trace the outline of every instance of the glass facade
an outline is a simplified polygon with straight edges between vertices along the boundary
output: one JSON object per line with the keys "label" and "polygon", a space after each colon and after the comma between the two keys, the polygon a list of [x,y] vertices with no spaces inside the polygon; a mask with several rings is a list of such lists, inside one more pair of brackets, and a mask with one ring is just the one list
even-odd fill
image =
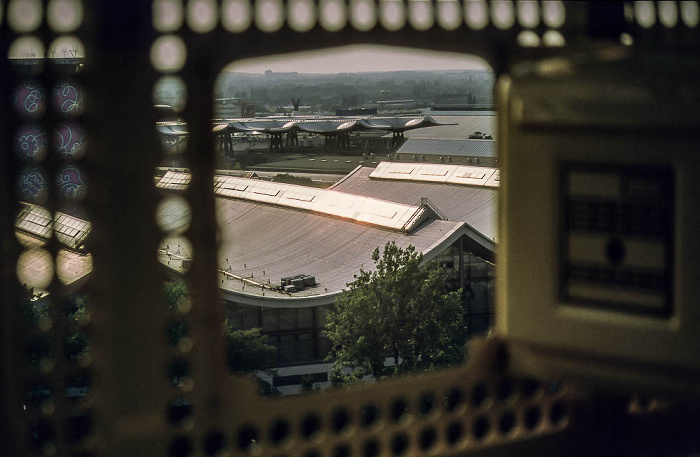
{"label": "glass facade", "polygon": [[[275,308],[270,307],[250,306],[228,301],[225,304],[228,320],[238,329],[261,328],[267,339],[267,343],[277,348],[275,366],[281,367],[323,362],[330,350],[330,342],[323,334],[328,306]],[[433,260],[443,269],[447,286],[451,290],[463,289],[464,324],[469,336],[486,333],[493,323],[494,292],[493,283],[495,266],[466,251],[460,255],[460,243],[456,242]]]}

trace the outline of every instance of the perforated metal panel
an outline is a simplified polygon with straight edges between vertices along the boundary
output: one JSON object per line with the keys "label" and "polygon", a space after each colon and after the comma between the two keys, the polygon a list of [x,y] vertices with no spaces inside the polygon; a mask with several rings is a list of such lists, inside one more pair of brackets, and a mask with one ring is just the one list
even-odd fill
{"label": "perforated metal panel", "polygon": [[[306,0],[222,0],[94,2],[13,0],[0,3],[2,117],[0,163],[0,214],[2,309],[0,317],[2,354],[0,429],[4,430],[3,455],[101,455],[110,456],[265,455],[318,457],[448,455],[475,451],[543,454],[574,451],[579,442],[568,440],[578,425],[573,394],[567,388],[509,376],[501,344],[494,340],[471,350],[469,363],[448,371],[304,397],[274,400],[260,398],[251,380],[232,378],[226,373],[220,330],[223,320],[217,289],[217,232],[213,191],[214,141],[211,131],[214,80],[223,66],[235,59],[353,43],[391,44],[472,53],[485,58],[497,72],[507,71],[509,61],[567,51],[566,44],[584,43],[591,35],[630,44],[691,45],[697,44],[698,2],[639,2],[623,8],[628,22],[596,22],[602,11],[585,2],[436,1]],[[187,91],[187,101],[178,114],[190,132],[189,142],[177,148],[180,162],[192,172],[181,206],[190,211],[192,224],[158,227],[155,215],[169,197],[159,194],[153,183],[154,168],[167,158],[155,126],[159,118],[153,106],[153,88],[162,76],[177,76]],[[14,235],[16,219],[23,201],[43,204],[53,216],[65,206],[93,225],[85,246],[94,258],[90,278],[74,283],[62,280],[59,236],[51,236],[43,247],[24,247]],[[172,312],[163,305],[160,290],[163,275],[156,256],[164,241],[174,236],[190,244],[191,266],[182,274],[192,290],[189,305]],[[173,319],[186,323],[189,343],[169,348],[163,335]],[[27,322],[22,308],[28,287],[49,292],[48,301],[29,300],[31,307],[49,312]],[[69,350],[66,340],[78,334],[89,336],[89,350]],[[20,71],[3,56],[21,54],[31,62]],[[88,297],[89,310],[75,319],[76,297]],[[18,137],[33,135],[32,153],[20,154],[12,151],[26,151]],[[69,65],[72,57],[85,57],[66,74],[57,64]],[[29,102],[24,112],[12,102],[22,97]],[[85,144],[67,139],[76,132],[87,139]],[[21,267],[32,263],[29,276]],[[73,96],[65,85],[78,88]]]}

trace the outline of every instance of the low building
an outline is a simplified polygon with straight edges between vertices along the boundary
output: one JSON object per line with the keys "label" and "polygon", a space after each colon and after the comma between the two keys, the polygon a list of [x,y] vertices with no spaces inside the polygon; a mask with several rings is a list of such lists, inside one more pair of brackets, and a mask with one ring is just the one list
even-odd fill
{"label": "low building", "polygon": [[247,102],[237,98],[219,98],[214,100],[214,114],[213,118],[216,120],[221,120],[245,118],[251,118],[255,117],[255,107],[253,103]]}

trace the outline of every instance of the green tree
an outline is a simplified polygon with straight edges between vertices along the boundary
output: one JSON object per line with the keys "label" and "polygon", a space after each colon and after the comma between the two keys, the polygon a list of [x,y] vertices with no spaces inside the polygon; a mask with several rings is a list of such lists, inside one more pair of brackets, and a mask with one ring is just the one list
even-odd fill
{"label": "green tree", "polygon": [[273,346],[267,344],[260,328],[255,328],[244,330],[236,329],[226,321],[225,330],[225,336],[226,358],[228,367],[231,372],[239,374],[254,374],[262,372],[267,372],[268,368],[274,363],[276,350]]}
{"label": "green tree", "polygon": [[[247,330],[239,330],[227,320],[224,324],[224,333],[226,348],[227,364],[231,372],[240,373],[253,373],[262,372],[274,363],[275,353],[275,348],[265,343],[265,337],[259,328],[255,328]],[[190,292],[186,282],[178,279],[165,282],[163,289],[163,297],[169,309],[178,309],[184,306],[189,306]],[[166,330],[166,339],[170,345],[177,345],[180,339],[187,335],[187,326],[183,320],[177,319],[169,324]]]}
{"label": "green tree", "polygon": [[[381,255],[378,247],[371,256],[376,266],[373,271],[361,269],[353,282],[348,284],[349,289],[336,300],[335,308],[329,312],[325,333],[333,346],[326,360],[334,362],[330,380],[336,384],[370,375],[375,378],[421,370],[427,370],[452,364],[463,359],[464,329],[462,323],[462,310],[459,292],[447,292],[442,271],[435,263],[422,264],[422,257],[413,246],[403,249],[392,242],[386,244]],[[388,368],[384,363],[387,356],[393,358],[394,365]]]}
{"label": "green tree", "polygon": [[186,305],[189,299],[189,290],[187,285],[183,280],[175,279],[177,280],[166,281],[163,287],[163,297],[169,309],[175,309]]}

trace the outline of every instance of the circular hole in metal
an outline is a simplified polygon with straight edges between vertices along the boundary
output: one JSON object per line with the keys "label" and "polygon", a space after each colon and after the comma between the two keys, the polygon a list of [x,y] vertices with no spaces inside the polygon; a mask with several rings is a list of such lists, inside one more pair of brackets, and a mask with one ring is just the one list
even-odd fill
{"label": "circular hole in metal", "polygon": [[502,30],[510,29],[515,24],[515,16],[513,8],[513,5],[510,0],[496,0],[491,2],[491,15],[492,23],[498,28]]}
{"label": "circular hole in metal", "polygon": [[561,402],[557,402],[552,405],[550,411],[549,418],[552,425],[557,426],[561,425],[564,423],[567,416],[567,412],[565,407]]}
{"label": "circular hole in metal", "polygon": [[[56,275],[60,282],[65,285],[69,285],[74,283],[88,274],[92,271],[93,265],[92,255],[88,253],[77,253],[72,249],[70,250],[61,248],[58,252],[56,258]],[[64,244],[74,244],[69,240],[63,240]],[[57,237],[60,241],[60,235],[57,232]]]}
{"label": "circular hole in metal", "polygon": [[238,430],[237,435],[237,444],[239,449],[245,451],[249,451],[256,443],[259,438],[258,432],[257,428],[250,424],[246,424],[241,426]]}
{"label": "circular hole in metal", "polygon": [[[166,75],[160,77],[155,83],[153,91],[153,101],[154,105],[159,105],[166,106],[176,113],[181,112],[185,107],[187,100],[187,89],[186,85],[181,77],[174,75]],[[169,119],[158,119],[164,121]]]}
{"label": "circular hole in metal", "polygon": [[72,416],[66,419],[65,424],[65,429],[66,441],[70,444],[75,446],[83,442],[94,433],[94,421],[91,415],[85,414],[80,415]]}
{"label": "circular hole in metal", "polygon": [[42,248],[27,249],[21,253],[17,261],[17,267],[16,269],[18,281],[27,289],[32,289],[36,292],[47,289],[53,278],[54,272],[54,263],[52,257],[49,252]]}
{"label": "circular hole in metal", "polygon": [[173,360],[167,365],[166,376],[169,382],[173,386],[182,387],[189,383],[190,369],[189,362],[183,358],[178,358]]}
{"label": "circular hole in metal", "polygon": [[51,237],[53,229],[53,220],[50,212],[41,206],[29,205],[22,205],[16,219],[15,225],[17,230],[15,232],[18,240],[25,248],[34,248],[44,246]]}
{"label": "circular hole in metal", "polygon": [[269,436],[270,434],[270,441],[275,444],[278,445],[284,441],[289,437],[290,431],[290,426],[288,421],[283,419],[276,419],[273,423],[270,429]]}
{"label": "circular hole in metal", "polygon": [[455,387],[449,390],[445,396],[445,406],[446,410],[451,412],[458,408],[464,401],[464,397],[463,393],[461,389]]}
{"label": "circular hole in metal", "polygon": [[306,439],[310,439],[320,432],[321,426],[321,420],[319,416],[313,413],[305,416],[303,420],[302,420],[300,432],[302,437]]}
{"label": "circular hole in metal", "polygon": [[25,351],[29,368],[33,370],[38,370],[44,372],[50,372],[53,367],[52,354],[52,349],[50,341],[46,336],[40,335],[36,335],[27,339]]}
{"label": "circular hole in metal", "polygon": [[346,444],[343,444],[336,446],[333,453],[333,457],[350,457],[352,453],[350,447]]}
{"label": "circular hole in metal", "polygon": [[450,445],[454,445],[464,438],[464,425],[460,422],[452,422],[447,428],[446,433],[446,437],[447,441]]}
{"label": "circular hole in metal", "polygon": [[52,402],[53,392],[48,381],[44,379],[29,382],[25,389],[25,403],[28,408],[33,409],[46,409],[41,407],[49,402]]}
{"label": "circular hole in metal", "polygon": [[498,396],[499,400],[506,402],[513,399],[515,395],[515,384],[512,378],[506,377],[499,382],[498,389]]}
{"label": "circular hole in metal", "polygon": [[527,28],[534,28],[538,26],[540,21],[540,14],[538,2],[534,0],[521,0],[516,3],[518,21],[521,26]]}
{"label": "circular hole in metal", "polygon": [[188,332],[187,325],[183,319],[178,319],[170,322],[166,327],[166,341],[169,346],[173,347],[177,347],[181,340],[187,336]]}
{"label": "circular hole in metal", "polygon": [[484,0],[466,0],[464,15],[466,23],[471,29],[478,30],[484,29],[489,24],[489,17],[488,6]]}
{"label": "circular hole in metal", "polygon": [[175,35],[165,35],[156,39],[151,48],[150,58],[153,66],[156,70],[163,72],[177,72],[184,68],[187,56],[187,50],[185,44],[181,38]]}
{"label": "circular hole in metal", "polygon": [[692,28],[696,27],[700,21],[700,7],[697,1],[685,1],[680,3],[680,8],[681,18],[686,26]]}
{"label": "circular hole in metal", "polygon": [[21,200],[25,202],[43,205],[46,201],[48,197],[48,182],[43,172],[39,167],[33,166],[22,167],[19,173],[17,181],[18,191]]}
{"label": "circular hole in metal", "polygon": [[213,30],[217,25],[219,17],[218,16],[218,6],[216,0],[190,0],[187,4],[187,22],[190,29],[197,33],[207,33]]}
{"label": "circular hole in metal", "polygon": [[525,30],[520,32],[517,37],[517,42],[519,46],[524,47],[537,47],[541,45],[540,37],[533,31],[529,30]]}
{"label": "circular hole in metal", "polygon": [[462,6],[458,0],[445,0],[437,2],[436,9],[437,23],[445,30],[456,30],[462,23]]}
{"label": "circular hole in metal", "polygon": [[545,25],[551,28],[559,28],[565,24],[566,12],[564,3],[560,0],[551,0],[542,3],[542,18]]}
{"label": "circular hole in metal", "polygon": [[313,28],[316,22],[316,6],[312,0],[290,0],[287,6],[288,14],[288,23],[292,29],[298,32],[305,32]]}
{"label": "circular hole in metal", "polygon": [[52,30],[57,33],[67,33],[75,31],[82,23],[84,15],[83,7],[80,0],[51,0],[48,5],[47,12],[47,21]]}
{"label": "circular hole in metal", "polygon": [[345,430],[350,424],[351,418],[349,411],[345,408],[341,408],[335,410],[332,415],[331,424],[334,432],[339,433]]}
{"label": "circular hole in metal", "polygon": [[189,202],[184,197],[177,195],[172,195],[164,198],[158,205],[156,211],[156,222],[162,231],[171,235],[178,235],[184,233],[190,226],[192,217]]}
{"label": "circular hole in metal", "polygon": [[609,263],[614,266],[618,266],[624,262],[626,255],[626,248],[624,243],[622,239],[618,237],[612,237],[608,242],[605,247],[605,255]]}
{"label": "circular hole in metal", "polygon": [[182,2],[181,0],[155,0],[153,3],[153,25],[156,31],[163,33],[175,32],[182,26],[184,19],[184,12]]}
{"label": "circular hole in metal", "polygon": [[561,47],[565,45],[565,40],[562,34],[555,30],[547,30],[542,37],[542,42],[544,46],[551,47]]}
{"label": "circular hole in metal", "polygon": [[176,426],[181,426],[184,422],[192,417],[193,413],[193,405],[185,398],[179,398],[170,402],[167,407],[166,415],[170,424]]}
{"label": "circular hole in metal", "polygon": [[168,445],[167,452],[169,457],[187,457],[193,454],[194,449],[192,439],[184,435],[178,435],[172,439]]}
{"label": "circular hole in metal", "polygon": [[487,416],[479,416],[475,421],[473,427],[473,434],[476,439],[480,440],[484,438],[488,434],[490,430],[490,424]]}
{"label": "circular hole in metal", "polygon": [[346,26],[348,20],[348,16],[344,0],[321,0],[319,7],[319,24],[325,29],[332,32],[338,31]]}
{"label": "circular hole in metal", "polygon": [[21,36],[15,39],[9,46],[7,56],[11,63],[17,64],[12,66],[18,73],[24,76],[31,75],[29,76],[38,75],[43,69],[43,59],[45,55],[45,48],[43,42],[35,36],[30,35],[28,36]]}
{"label": "circular hole in metal", "polygon": [[624,45],[625,46],[631,46],[635,43],[634,42],[633,36],[627,33],[623,33],[621,34],[620,35],[620,43]]}
{"label": "circular hole in metal", "polygon": [[376,404],[370,403],[363,406],[360,412],[360,417],[361,425],[366,428],[374,425],[378,421],[380,416],[380,412]]}
{"label": "circular hole in metal", "polygon": [[426,0],[419,0],[417,1],[413,1],[408,3],[409,22],[413,28],[419,31],[423,31],[427,30],[433,26],[435,21],[435,14],[432,1]]}
{"label": "circular hole in metal", "polygon": [[226,438],[223,432],[216,430],[218,431],[211,431],[206,434],[203,440],[203,447],[205,455],[214,457],[218,455],[222,451],[226,448]]}
{"label": "circular hole in metal", "polygon": [[399,31],[405,24],[406,20],[404,3],[393,0],[380,0],[379,7],[379,21],[384,28],[390,31]]}
{"label": "circular hole in metal", "polygon": [[430,450],[431,448],[435,446],[437,437],[436,432],[434,428],[428,428],[423,430],[420,434],[418,441],[421,450],[426,451]]}
{"label": "circular hole in metal", "polygon": [[41,0],[11,0],[7,7],[7,19],[10,26],[16,33],[27,33],[35,31],[40,26],[43,16],[43,6]]}
{"label": "circular hole in metal", "polygon": [[541,389],[541,385],[536,379],[530,378],[524,378],[521,382],[520,388],[524,398],[529,399],[535,397],[539,393]]}
{"label": "circular hole in metal", "polygon": [[435,407],[435,396],[431,393],[423,393],[419,398],[418,405],[418,409],[419,413],[423,416],[429,415],[430,413],[434,411]]}
{"label": "circular hole in metal", "polygon": [[[85,48],[81,40],[74,36],[70,35],[64,35],[57,38],[49,45],[47,57],[53,61],[59,61],[59,63],[65,62],[65,59],[76,59],[85,57]],[[76,68],[71,66],[71,69]]]}
{"label": "circular hole in metal", "polygon": [[363,453],[364,457],[377,457],[380,455],[381,449],[379,441],[375,439],[370,439],[364,443],[363,448]]}
{"label": "circular hole in metal", "polygon": [[[179,121],[174,121],[160,123],[156,126],[156,130],[159,136],[161,147],[164,152],[174,160],[175,156],[182,154],[187,148],[189,144],[189,130],[187,124]],[[168,188],[175,190],[185,190],[189,185],[190,179],[189,175],[185,173],[179,173],[170,182],[171,185],[166,186],[165,182],[161,182],[159,187]]]}
{"label": "circular hole in metal", "polygon": [[77,164],[68,164],[58,168],[55,178],[56,186],[59,198],[68,201],[79,201],[83,200],[87,193],[87,182],[86,175],[82,167]]}
{"label": "circular hole in metal", "polygon": [[46,142],[47,135],[39,122],[31,122],[23,124],[16,134],[13,143],[13,151],[17,157],[23,160],[38,163],[44,159],[47,153]]}
{"label": "circular hole in metal", "polygon": [[528,430],[532,430],[536,428],[540,424],[541,418],[541,412],[539,406],[531,406],[526,410],[524,418],[524,422],[525,426]]}
{"label": "circular hole in metal", "polygon": [[484,406],[489,398],[489,391],[488,386],[484,383],[479,383],[473,388],[472,395],[472,404],[477,407],[481,407]]}
{"label": "circular hole in metal", "polygon": [[82,88],[77,84],[71,81],[61,81],[53,88],[52,95],[54,111],[61,114],[64,117],[76,117],[83,113],[83,97]]}
{"label": "circular hole in metal", "polygon": [[279,30],[283,25],[285,18],[285,13],[282,2],[279,0],[260,0],[255,3],[255,24],[261,31],[270,33]]}
{"label": "circular hole in metal", "polygon": [[45,418],[41,418],[29,424],[29,435],[28,437],[30,446],[36,451],[44,451],[53,448],[55,451],[55,447],[52,442],[55,438],[55,429],[51,421]]}
{"label": "circular hole in metal", "polygon": [[362,32],[367,31],[375,27],[377,22],[377,14],[376,3],[372,0],[352,0],[350,6],[350,22],[355,29]]}
{"label": "circular hole in metal", "polygon": [[658,4],[658,12],[659,20],[664,26],[668,28],[672,28],[676,26],[678,22],[678,11],[677,7],[676,2],[670,1],[660,1]]}
{"label": "circular hole in metal", "polygon": [[655,24],[656,20],[656,14],[654,2],[645,0],[635,1],[634,4],[635,18],[638,25],[644,28],[651,28]]}
{"label": "circular hole in metal", "polygon": [[409,440],[408,435],[404,434],[405,433],[401,433],[393,436],[391,440],[391,449],[393,454],[397,456],[403,455],[408,449],[410,444]]}
{"label": "circular hole in metal", "polygon": [[33,80],[27,80],[17,87],[11,97],[12,103],[16,111],[21,117],[31,119],[39,119],[44,115],[46,108],[46,101],[44,89],[41,84]]}
{"label": "circular hole in metal", "polygon": [[516,421],[514,413],[511,411],[507,411],[502,414],[499,420],[499,429],[502,434],[507,434],[513,431]]}
{"label": "circular hole in metal", "polygon": [[238,33],[242,32],[248,29],[252,22],[252,11],[249,0],[224,0],[221,11],[222,17],[222,26],[227,30],[231,32]]}
{"label": "circular hole in metal", "polygon": [[73,121],[66,122],[57,124],[53,133],[53,139],[55,150],[61,160],[68,162],[73,162],[83,158],[86,152],[86,148],[87,140],[85,132],[80,123]]}
{"label": "circular hole in metal", "polygon": [[406,400],[402,398],[398,398],[392,403],[390,411],[392,420],[396,423],[402,422],[407,419],[409,411],[408,404]]}
{"label": "circular hole in metal", "polygon": [[161,244],[158,253],[158,257],[161,262],[172,269],[181,273],[188,271],[191,267],[194,256],[193,247],[190,241],[183,236],[171,236],[165,238]]}

